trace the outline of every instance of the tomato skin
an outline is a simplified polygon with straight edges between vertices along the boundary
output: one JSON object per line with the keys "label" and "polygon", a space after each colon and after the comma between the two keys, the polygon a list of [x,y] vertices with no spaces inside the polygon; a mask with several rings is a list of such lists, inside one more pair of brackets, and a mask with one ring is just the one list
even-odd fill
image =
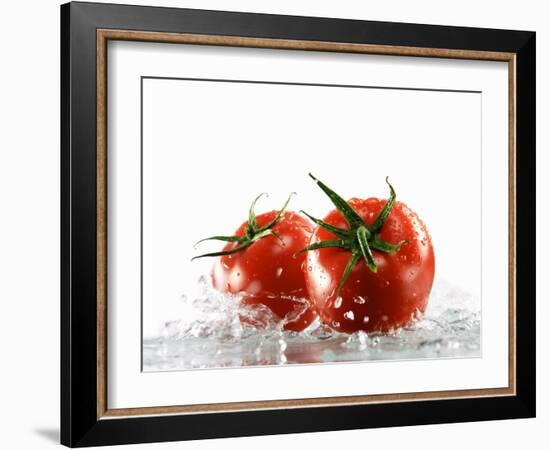
{"label": "tomato skin", "polygon": [[[243,293],[243,303],[250,305],[262,304],[267,306],[281,319],[294,310],[298,305],[287,298],[291,297],[303,299],[309,302],[302,266],[307,256],[303,253],[294,257],[294,254],[307,245],[310,239],[313,229],[308,220],[292,211],[285,211],[283,216],[271,229],[281,237],[285,245],[276,237],[272,235],[260,239],[244,250],[217,258],[212,271],[213,286],[218,290],[235,294]],[[310,304],[306,311],[294,321],[285,324],[284,330],[301,331],[311,324],[317,316],[315,308]],[[260,215],[256,218],[259,228],[277,217],[278,211],[272,211]],[[234,235],[245,237],[247,222],[243,222]],[[240,244],[229,243],[225,246],[224,251],[231,250]]]}
{"label": "tomato skin", "polygon": [[[355,266],[340,292],[340,298],[337,298],[338,287],[351,254],[348,250],[333,247],[309,251],[306,265],[304,271],[309,296],[317,307],[322,321],[337,331],[349,333],[361,330],[366,332],[377,331],[387,332],[407,324],[411,319],[424,313],[427,306],[435,271],[435,260],[432,242],[426,227],[417,214],[401,202],[396,202],[381,230],[380,237],[389,244],[396,244],[403,240],[407,240],[397,252],[389,254],[373,250],[373,255],[377,268],[376,274],[370,270],[362,258]],[[375,198],[363,199],[353,198],[348,202],[368,225],[372,224],[387,201]],[[323,220],[332,225],[347,229],[347,224],[340,212],[333,210]],[[318,226],[312,236],[310,243],[335,239],[335,235]]]}

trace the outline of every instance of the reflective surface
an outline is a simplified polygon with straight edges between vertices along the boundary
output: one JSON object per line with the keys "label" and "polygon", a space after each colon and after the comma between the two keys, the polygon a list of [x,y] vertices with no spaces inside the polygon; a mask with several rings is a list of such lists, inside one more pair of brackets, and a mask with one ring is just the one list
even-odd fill
{"label": "reflective surface", "polygon": [[[182,298],[180,319],[167,323],[161,335],[155,338],[145,340],[143,344],[143,371],[157,371],[229,367],[340,362],[379,360],[404,360],[409,359],[475,357],[480,356],[480,303],[478,299],[447,283],[436,280],[424,318],[414,320],[405,327],[389,333],[370,333],[358,332],[350,335],[335,332],[317,321],[302,333],[282,331],[282,324],[276,320],[267,308],[251,308],[241,306],[239,297],[222,294],[210,287],[203,278],[201,282],[201,295],[194,299]],[[248,323],[254,323],[263,330],[242,323],[243,315]],[[295,300],[298,308],[300,304],[300,298]]]}

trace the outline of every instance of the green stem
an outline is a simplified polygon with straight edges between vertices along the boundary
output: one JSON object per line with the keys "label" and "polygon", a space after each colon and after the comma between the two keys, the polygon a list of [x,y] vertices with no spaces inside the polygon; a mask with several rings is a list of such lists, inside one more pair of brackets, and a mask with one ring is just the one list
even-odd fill
{"label": "green stem", "polygon": [[340,295],[341,290],[345,284],[352,270],[357,263],[361,257],[361,253],[353,252],[351,257],[346,266],[343,273],[342,278],[339,285],[337,293],[337,297],[341,296]]}
{"label": "green stem", "polygon": [[257,201],[263,196],[268,194],[262,193],[254,199],[249,209],[249,219],[245,228],[245,236],[213,236],[199,240],[195,245],[208,240],[217,240],[227,242],[236,242],[241,244],[232,249],[223,251],[208,253],[193,257],[193,260],[205,257],[214,257],[228,255],[244,250],[258,240],[268,236],[272,236],[279,240],[284,247],[284,241],[280,235],[272,229],[282,218],[291,198],[294,193],[290,194],[283,206],[278,212],[274,219],[265,225],[259,228],[257,222],[255,208]]}
{"label": "green stem", "polygon": [[386,182],[390,189],[390,196],[385,205],[379,214],[375,221],[371,227],[372,233],[378,233],[381,229],[390,213],[395,201],[396,195],[395,191],[393,187],[389,182],[388,176],[386,178]]}
{"label": "green stem", "polygon": [[201,258],[206,257],[213,257],[227,255],[233,254],[245,249],[253,243],[249,241],[245,243],[230,250],[217,252],[208,253],[193,257],[191,261]]}
{"label": "green stem", "polygon": [[332,202],[336,208],[344,217],[348,223],[350,227],[353,227],[363,225],[364,223],[362,219],[359,215],[345,200],[323,183],[315,177],[309,172],[309,176],[318,184],[318,186],[322,189]]}
{"label": "green stem", "polygon": [[366,227],[360,226],[357,230],[357,237],[360,249],[363,256],[367,265],[372,272],[377,272],[377,267],[374,260],[368,241],[368,236]]}
{"label": "green stem", "polygon": [[267,224],[260,228],[258,231],[262,231],[270,228],[278,222],[282,217],[293,195],[296,195],[296,192],[292,192],[287,199],[283,206],[279,211],[276,217],[271,221]]}
{"label": "green stem", "polygon": [[255,206],[257,202],[261,197],[265,195],[267,196],[267,193],[262,193],[256,197],[253,201],[249,209],[249,217],[248,224],[247,228],[251,230],[249,231],[252,233],[256,232],[258,228],[256,218],[255,210]]}
{"label": "green stem", "polygon": [[342,240],[325,240],[327,241],[322,241],[311,244],[300,250],[293,255],[295,258],[299,254],[309,251],[324,248],[334,247],[341,248],[346,248],[346,242]]}
{"label": "green stem", "polygon": [[406,241],[401,241],[394,245],[382,240],[380,234],[395,204],[396,192],[386,176],[386,182],[390,190],[390,195],[384,206],[371,226],[367,224],[353,207],[334,191],[310,173],[309,175],[329,198],[336,208],[342,215],[348,224],[349,229],[343,229],[316,218],[305,212],[300,211],[320,227],[336,236],[338,240],[328,240],[314,243],[302,249],[298,253],[332,247],[337,247],[350,251],[352,255],[343,273],[338,290],[338,294],[348,278],[353,268],[362,257],[366,265],[374,273],[378,272],[372,251],[378,251],[389,254],[397,252]]}
{"label": "green stem", "polygon": [[305,211],[301,210],[300,212],[308,217],[312,221],[326,230],[338,237],[343,238],[347,238],[349,235],[349,231],[336,227],[325,222],[312,216]]}
{"label": "green stem", "polygon": [[212,240],[216,240],[228,242],[243,242],[247,239],[246,238],[241,236],[213,236],[211,237],[202,239],[198,241],[194,244],[194,248],[195,247],[199,244],[205,241]]}

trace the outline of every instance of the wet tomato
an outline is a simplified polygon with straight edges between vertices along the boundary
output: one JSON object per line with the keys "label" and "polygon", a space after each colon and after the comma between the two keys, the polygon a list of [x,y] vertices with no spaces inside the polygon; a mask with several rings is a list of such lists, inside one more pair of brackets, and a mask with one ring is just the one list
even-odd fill
{"label": "wet tomato", "polygon": [[421,316],[426,309],[434,278],[435,262],[432,241],[425,225],[415,212],[400,202],[395,202],[395,192],[389,183],[391,195],[387,201],[375,198],[362,199],[354,198],[347,202],[320,181],[316,180],[321,189],[327,194],[337,208],[321,220],[308,216],[318,224],[313,234],[309,246],[303,249],[309,253],[304,271],[309,295],[317,307],[321,320],[335,330],[349,333],[357,331],[389,331],[405,325],[414,318]]}
{"label": "wet tomato", "polygon": [[[216,236],[210,239],[229,241],[222,251],[200,256],[219,256],[215,262],[212,271],[213,286],[218,290],[235,294],[242,293],[242,303],[249,305],[265,305],[280,319],[285,321],[284,330],[302,331],[313,322],[317,314],[309,299],[302,270],[306,258],[306,254],[294,255],[309,243],[313,228],[309,221],[295,212],[285,211],[288,200],[281,211],[272,211],[256,216],[253,211],[256,199],[250,210],[249,220],[243,223],[237,230],[234,236]],[[240,320],[247,321],[246,317]]]}

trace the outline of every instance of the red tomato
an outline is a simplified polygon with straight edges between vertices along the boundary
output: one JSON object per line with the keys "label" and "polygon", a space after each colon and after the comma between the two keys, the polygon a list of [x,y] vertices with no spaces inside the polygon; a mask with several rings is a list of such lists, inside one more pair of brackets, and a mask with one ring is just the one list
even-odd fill
{"label": "red tomato", "polygon": [[[309,326],[317,316],[316,311],[309,300],[302,269],[306,256],[305,254],[293,256],[309,242],[313,228],[309,221],[296,213],[289,211],[284,212],[272,211],[254,217],[257,237],[260,233],[266,234],[239,250],[254,234],[249,227],[250,219],[239,227],[232,238],[240,238],[240,241],[229,242],[222,251],[208,256],[221,256],[216,261],[212,270],[213,285],[218,290],[235,294],[243,293],[243,303],[249,305],[265,305],[280,319],[293,319],[285,324],[284,330],[301,331]],[[274,221],[276,222],[262,232],[262,228]]]}
{"label": "red tomato", "polygon": [[[434,252],[430,236],[425,225],[414,211],[401,202],[394,203],[395,194],[390,185],[392,196],[389,201],[374,198],[364,199],[353,198],[347,203],[357,215],[351,219],[359,219],[350,223],[339,210],[333,210],[322,221],[314,220],[325,225],[316,227],[311,239],[306,266],[304,271],[309,295],[317,307],[322,321],[335,330],[349,333],[357,331],[388,331],[402,326],[425,311],[433,282],[435,266]],[[371,258],[370,268],[367,259],[361,252],[350,262],[360,245],[342,234],[337,236],[326,229],[331,226],[344,230],[353,238],[355,229],[366,224]],[[387,215],[378,231],[375,221],[390,201],[391,205],[386,210]],[[323,248],[314,248],[327,241],[340,244]],[[338,195],[323,185],[322,189],[328,194]],[[346,278],[345,271],[349,264],[351,269]],[[336,205],[344,207],[332,198]],[[354,214],[345,210],[346,215]]]}

